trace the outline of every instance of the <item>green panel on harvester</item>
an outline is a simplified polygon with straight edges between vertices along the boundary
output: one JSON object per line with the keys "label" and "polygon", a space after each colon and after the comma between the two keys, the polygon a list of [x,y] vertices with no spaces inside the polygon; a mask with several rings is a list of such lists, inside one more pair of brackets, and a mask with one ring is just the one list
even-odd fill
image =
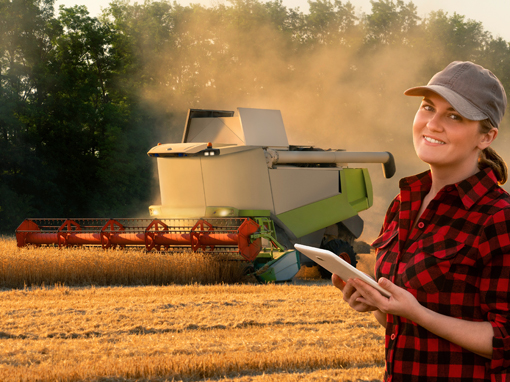
{"label": "green panel on harvester", "polygon": [[372,200],[372,190],[371,183],[367,185],[365,175],[363,169],[344,169],[340,173],[342,187],[347,187],[341,194],[288,211],[278,215],[277,218],[297,237],[301,237],[356,215],[357,213],[370,207]]}
{"label": "green panel on harvester", "polygon": [[[343,174],[342,184],[348,196],[348,203],[358,212],[368,209],[371,205],[372,196],[368,189],[366,182],[366,177],[363,169],[352,169],[348,168],[341,171]],[[371,190],[371,183],[370,185],[370,192]]]}
{"label": "green panel on harvester", "polygon": [[367,197],[368,206],[371,207],[373,204],[373,189],[371,180],[368,169],[364,168],[362,168],[366,187]]}

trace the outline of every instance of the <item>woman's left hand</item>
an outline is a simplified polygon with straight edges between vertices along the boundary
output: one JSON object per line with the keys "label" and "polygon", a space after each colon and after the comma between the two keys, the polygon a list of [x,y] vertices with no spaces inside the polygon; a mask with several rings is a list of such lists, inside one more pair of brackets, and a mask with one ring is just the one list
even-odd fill
{"label": "woman's left hand", "polygon": [[359,312],[365,312],[377,310],[377,308],[368,304],[363,303],[357,300],[360,297],[362,297],[360,293],[355,289],[350,279],[346,284],[338,275],[334,274],[332,276],[332,281],[333,285],[342,291],[344,301],[348,303],[351,308]]}

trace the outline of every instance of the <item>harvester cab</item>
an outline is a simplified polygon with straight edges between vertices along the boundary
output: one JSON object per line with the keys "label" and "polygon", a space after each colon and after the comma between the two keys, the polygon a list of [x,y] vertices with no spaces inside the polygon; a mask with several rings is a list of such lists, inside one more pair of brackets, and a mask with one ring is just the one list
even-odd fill
{"label": "harvester cab", "polygon": [[189,109],[181,143],[159,144],[148,151],[148,155],[157,159],[161,204],[149,206],[150,219],[137,219],[135,223],[128,219],[96,219],[89,225],[79,219],[57,219],[48,226],[48,218],[43,225],[35,219],[26,219],[16,231],[19,247],[27,244],[88,245],[100,245],[104,248],[131,245],[143,245],[148,250],[172,250],[187,249],[211,252],[232,252],[251,265],[255,276],[262,281],[288,281],[310,260],[292,248],[295,243],[327,248],[355,264],[356,260],[351,244],[363,231],[363,222],[357,213],[369,208],[373,201],[371,180],[367,169],[348,167],[353,163],[382,163],[385,177],[390,178],[396,172],[392,155],[387,152],[354,152],[289,145],[281,113],[277,110],[238,108],[236,111]]}

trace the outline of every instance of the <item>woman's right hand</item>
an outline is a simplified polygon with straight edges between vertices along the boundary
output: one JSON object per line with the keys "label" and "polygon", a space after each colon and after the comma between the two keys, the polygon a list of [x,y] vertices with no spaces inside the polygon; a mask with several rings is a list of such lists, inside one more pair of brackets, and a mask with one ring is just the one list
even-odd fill
{"label": "woman's right hand", "polygon": [[365,312],[378,310],[378,308],[364,303],[356,300],[362,296],[354,287],[350,281],[344,282],[338,275],[334,274],[332,276],[332,281],[333,285],[342,291],[343,295],[343,299],[348,303],[350,307],[359,312]]}

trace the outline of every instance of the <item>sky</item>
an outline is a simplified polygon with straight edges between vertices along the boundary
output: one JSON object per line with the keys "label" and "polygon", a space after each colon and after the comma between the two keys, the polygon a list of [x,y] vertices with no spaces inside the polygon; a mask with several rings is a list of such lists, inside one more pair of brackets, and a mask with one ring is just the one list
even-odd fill
{"label": "sky", "polygon": [[[436,11],[441,9],[451,15],[455,12],[464,16],[468,19],[478,21],[483,23],[484,29],[492,33],[493,37],[501,37],[507,41],[510,41],[510,26],[509,22],[510,8],[510,0],[412,0],[418,10],[418,16],[423,17],[432,11]],[[78,5],[85,5],[92,16],[96,16],[101,12],[101,8],[108,8],[109,0],[56,0],[55,4],[57,9],[59,5],[71,6]],[[307,0],[283,0],[283,5],[289,8],[294,8],[299,7],[302,12],[308,13],[308,4]],[[355,6],[357,13],[370,13],[371,9],[370,0],[349,0]],[[225,0],[177,0],[177,4],[186,5],[192,2],[209,6]],[[404,0],[406,4],[410,0]],[[345,3],[348,1],[341,1]]]}

